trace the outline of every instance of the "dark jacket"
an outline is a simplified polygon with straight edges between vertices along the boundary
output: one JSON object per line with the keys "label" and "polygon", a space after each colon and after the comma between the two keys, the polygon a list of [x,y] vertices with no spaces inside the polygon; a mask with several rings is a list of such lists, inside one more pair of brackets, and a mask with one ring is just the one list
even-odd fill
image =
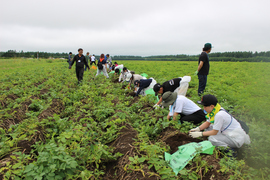
{"label": "dark jacket", "polygon": [[166,92],[171,91],[169,92],[174,92],[174,90],[180,86],[180,84],[181,78],[176,78],[172,79],[163,83],[162,85],[163,89],[163,94]]}
{"label": "dark jacket", "polygon": [[152,79],[141,79],[139,83],[141,83],[139,85],[139,89],[136,94],[135,96],[138,96],[143,89],[148,87],[152,82]]}
{"label": "dark jacket", "polygon": [[77,55],[79,54],[75,55],[72,61],[70,66],[71,66],[75,63],[73,62],[76,62],[76,68],[83,68],[85,64],[86,67],[87,65],[88,70],[89,68],[89,66],[84,55],[83,54],[80,58],[79,55]]}

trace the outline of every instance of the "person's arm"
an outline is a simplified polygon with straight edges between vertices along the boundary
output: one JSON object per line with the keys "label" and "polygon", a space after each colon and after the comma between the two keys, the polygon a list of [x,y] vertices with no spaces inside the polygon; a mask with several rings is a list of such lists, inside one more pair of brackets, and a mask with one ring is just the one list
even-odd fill
{"label": "person's arm", "polygon": [[170,120],[171,116],[170,115],[170,111],[167,116],[167,119]]}
{"label": "person's arm", "polygon": [[137,91],[135,96],[138,96],[143,88],[141,87],[140,86],[138,91]]}
{"label": "person's arm", "polygon": [[197,71],[199,72],[203,66],[204,62],[202,61],[200,61]]}
{"label": "person's arm", "polygon": [[162,100],[162,96],[157,103],[157,105],[161,104]]}
{"label": "person's arm", "polygon": [[176,112],[174,112],[173,116],[173,120],[177,120],[178,113]]}
{"label": "person's arm", "polygon": [[209,127],[211,123],[207,121],[205,122],[201,125],[199,127],[201,131]]}
{"label": "person's arm", "polygon": [[88,69],[90,70],[90,68],[86,59],[86,57],[84,57],[84,62]]}
{"label": "person's arm", "polygon": [[207,136],[216,135],[219,131],[214,129],[213,130],[204,132],[202,132],[202,136]]}
{"label": "person's arm", "polygon": [[119,82],[121,82],[122,76],[123,76],[121,71],[119,78]]}
{"label": "person's arm", "polygon": [[70,67],[74,64],[75,60],[75,56],[76,57],[75,55],[70,65]]}

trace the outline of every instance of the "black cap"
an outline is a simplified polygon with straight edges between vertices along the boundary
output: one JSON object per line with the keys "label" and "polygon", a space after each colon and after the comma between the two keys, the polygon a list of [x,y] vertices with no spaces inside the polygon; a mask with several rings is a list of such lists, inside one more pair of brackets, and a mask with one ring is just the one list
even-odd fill
{"label": "black cap", "polygon": [[158,83],[154,85],[153,89],[155,92],[155,96],[159,95],[158,94],[159,89],[160,91],[161,85]]}
{"label": "black cap", "polygon": [[78,51],[83,50],[82,48],[79,48]]}
{"label": "black cap", "polygon": [[135,86],[138,86],[138,82],[139,83],[141,82],[139,80],[135,80],[134,83]]}
{"label": "black cap", "polygon": [[207,95],[204,95],[201,100],[202,101],[197,101],[197,103],[202,105],[205,106],[216,105],[218,102],[217,98],[213,95],[209,95],[211,94]]}

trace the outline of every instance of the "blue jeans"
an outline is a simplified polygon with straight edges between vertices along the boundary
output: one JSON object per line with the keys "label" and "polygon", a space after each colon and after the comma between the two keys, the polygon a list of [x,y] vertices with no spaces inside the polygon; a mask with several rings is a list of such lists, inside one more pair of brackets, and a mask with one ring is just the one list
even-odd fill
{"label": "blue jeans", "polygon": [[207,80],[207,75],[198,75],[199,83],[198,91],[198,95],[202,94],[204,91],[206,86]]}

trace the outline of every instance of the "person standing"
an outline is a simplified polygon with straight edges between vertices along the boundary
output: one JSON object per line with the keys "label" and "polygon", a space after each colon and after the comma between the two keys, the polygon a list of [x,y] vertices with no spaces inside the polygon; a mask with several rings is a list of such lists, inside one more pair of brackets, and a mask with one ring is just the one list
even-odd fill
{"label": "person standing", "polygon": [[87,66],[88,69],[90,70],[90,69],[86,61],[86,59],[84,55],[83,54],[83,49],[81,48],[78,49],[78,54],[74,56],[74,57],[70,65],[69,69],[71,69],[72,65],[76,62],[76,74],[78,81],[78,85],[83,80],[84,66]]}
{"label": "person standing", "polygon": [[90,65],[92,65],[94,63],[96,65],[95,55],[93,54],[91,57],[91,61]]}
{"label": "person standing", "polygon": [[109,78],[107,71],[107,62],[105,58],[104,54],[101,54],[100,59],[98,61],[97,67],[98,66],[96,77],[97,76],[102,72],[103,72],[104,76],[107,76],[105,77]]}
{"label": "person standing", "polygon": [[169,92],[164,93],[162,97],[162,104],[164,107],[168,107],[169,105],[169,110],[170,110],[167,117],[168,121],[172,116],[174,121],[175,120],[176,120],[178,115],[180,114],[181,116],[180,121],[182,124],[184,120],[185,121],[191,122],[195,124],[201,123],[201,122],[206,120],[205,115],[201,108],[192,101],[186,97],[182,95],[177,95],[177,92],[173,92],[167,91]]}
{"label": "person standing", "polygon": [[112,63],[112,59],[110,55],[108,54],[106,55],[107,59],[107,62],[111,67]]}
{"label": "person standing", "polygon": [[[88,51],[85,57],[87,65],[88,65],[88,63],[90,59],[89,55],[90,53]],[[87,67],[86,65],[84,70],[86,71]]]}
{"label": "person standing", "polygon": [[208,55],[211,51],[212,47],[211,43],[206,43],[204,46],[203,51],[200,56],[199,59],[198,64],[198,68],[195,74],[198,75],[199,83],[198,91],[198,95],[201,96],[204,92],[206,86],[207,80],[207,76],[209,73],[210,64],[209,63],[209,57]]}
{"label": "person standing", "polygon": [[[198,103],[204,106],[204,110],[208,113],[206,116],[208,120],[198,127],[194,128],[189,131],[189,135],[194,138],[205,136],[209,136],[208,140],[215,146],[218,146],[234,148],[240,148],[244,144],[250,144],[250,138],[248,134],[244,130],[239,122],[223,108],[219,105],[217,98],[213,95],[204,95]],[[201,131],[206,130],[203,132]]]}
{"label": "person standing", "polygon": [[67,62],[69,63],[69,67],[72,61],[72,52],[69,52],[68,59],[68,61]]}

